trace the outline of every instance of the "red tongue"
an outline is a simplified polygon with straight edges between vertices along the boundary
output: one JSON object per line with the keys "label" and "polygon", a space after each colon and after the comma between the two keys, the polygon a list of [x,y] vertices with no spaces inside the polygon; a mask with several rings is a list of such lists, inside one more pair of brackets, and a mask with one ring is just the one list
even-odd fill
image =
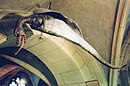
{"label": "red tongue", "polygon": [[25,36],[23,34],[21,37],[21,44],[19,48],[15,54],[16,56],[18,54],[23,47],[25,42]]}

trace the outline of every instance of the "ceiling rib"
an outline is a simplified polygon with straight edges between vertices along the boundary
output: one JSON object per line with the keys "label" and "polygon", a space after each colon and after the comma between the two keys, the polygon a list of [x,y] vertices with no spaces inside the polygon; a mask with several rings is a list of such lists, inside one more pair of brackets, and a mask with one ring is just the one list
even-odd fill
{"label": "ceiling rib", "polygon": [[[114,32],[114,34],[112,46],[112,50],[111,53],[112,51],[111,58],[111,64],[115,65],[116,66],[121,66],[119,65],[120,61],[121,47],[122,46],[123,36],[125,31],[125,27],[127,19],[128,14],[128,10],[130,6],[130,0],[120,0],[119,3],[118,11],[116,21]],[[109,82],[109,86],[116,86],[118,82],[118,69],[114,70],[112,68],[110,71]]]}
{"label": "ceiling rib", "polygon": [[128,64],[129,59],[128,61],[129,58],[125,57],[129,46],[130,40],[130,31],[129,31],[124,43],[122,47],[121,54],[121,59],[120,64],[126,65],[127,64]]}

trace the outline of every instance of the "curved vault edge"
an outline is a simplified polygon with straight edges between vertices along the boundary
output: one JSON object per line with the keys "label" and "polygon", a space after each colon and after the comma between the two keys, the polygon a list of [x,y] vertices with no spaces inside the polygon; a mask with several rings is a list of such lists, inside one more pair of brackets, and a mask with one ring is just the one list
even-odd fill
{"label": "curved vault edge", "polygon": [[11,61],[16,63],[30,71],[39,77],[43,80],[50,86],[51,86],[49,82],[45,76],[39,71],[35,68],[27,63],[23,61],[12,57],[7,55],[4,55],[0,54],[2,56],[5,58],[10,60]]}

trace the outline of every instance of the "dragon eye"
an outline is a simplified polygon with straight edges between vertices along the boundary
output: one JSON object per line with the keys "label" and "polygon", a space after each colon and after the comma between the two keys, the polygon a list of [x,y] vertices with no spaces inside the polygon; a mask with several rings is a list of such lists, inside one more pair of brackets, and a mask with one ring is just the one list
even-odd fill
{"label": "dragon eye", "polygon": [[30,21],[31,21],[31,25],[30,23],[31,28],[35,29],[39,29],[39,26],[40,28],[43,24],[44,26],[44,17],[39,15],[35,16],[33,16]]}

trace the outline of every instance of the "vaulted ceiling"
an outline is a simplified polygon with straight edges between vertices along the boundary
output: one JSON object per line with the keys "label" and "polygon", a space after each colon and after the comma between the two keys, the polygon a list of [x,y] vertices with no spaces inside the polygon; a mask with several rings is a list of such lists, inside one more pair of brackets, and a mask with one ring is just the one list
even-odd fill
{"label": "vaulted ceiling", "polygon": [[[24,47],[24,49],[18,57],[16,56],[19,60],[15,59],[13,60],[13,55],[9,52],[8,54],[6,49],[1,49],[3,54],[9,55],[10,57],[6,56],[4,56],[12,61],[13,61],[17,63],[21,62],[21,66],[25,67],[26,68],[30,67],[29,70],[34,72],[38,70],[38,76],[43,79],[44,79],[48,84],[50,79],[51,83],[52,86],[54,81],[50,78],[47,77],[55,75],[53,76],[57,79],[58,85],[65,86],[72,85],[76,86],[77,85],[82,85],[84,86],[84,82],[86,81],[93,80],[99,80],[100,85],[103,86],[107,85],[108,83],[109,68],[101,64],[97,61],[93,59],[93,56],[85,52],[83,49],[76,45],[64,39],[51,36],[47,34],[43,33],[43,39],[41,40],[38,39],[41,33],[37,31],[31,29],[30,33],[30,37]],[[28,13],[22,12],[24,13],[21,13],[22,16],[27,15],[31,15],[33,10],[40,7],[40,8],[44,8],[61,12],[61,13],[75,21],[78,24],[82,31],[83,37],[99,54],[102,58],[104,58],[109,63],[111,59],[113,54],[113,45],[115,31],[116,24],[117,24],[119,20],[117,20],[119,10],[119,0],[64,0],[11,0],[13,1],[7,0],[0,0],[0,18],[2,18],[6,15],[10,13],[14,10],[18,12],[23,11],[27,11]],[[128,15],[126,13],[126,22],[124,26],[125,29],[123,33],[125,35],[121,36],[124,39],[120,42],[121,44],[121,65],[126,64],[128,64],[130,57],[130,45],[129,47],[130,41],[130,11]],[[7,35],[5,34],[0,34],[0,44],[4,41],[6,41],[5,44],[1,44],[1,47],[5,46],[12,47],[10,48],[15,50],[10,52],[14,53],[17,48],[11,46],[14,46],[14,42],[11,40],[15,40],[15,37],[13,37],[9,40],[5,40]],[[39,69],[35,69],[35,67],[39,67],[37,65],[33,65],[32,66],[33,62],[28,63],[30,58],[30,60],[34,61],[37,59],[36,57],[38,57],[37,64],[43,62],[50,70],[46,69],[50,75],[46,75],[47,73]],[[8,24],[10,23],[4,24],[2,23],[0,28],[2,29],[4,27],[6,31],[4,32],[11,32],[8,34],[9,38],[11,33],[12,35],[14,30],[9,28],[15,28],[14,23]],[[27,53],[36,59],[28,57]],[[29,53],[33,53],[35,56],[33,56]],[[27,61],[24,56],[24,55],[27,56]],[[39,76],[43,74],[46,77],[42,76]],[[7,53],[3,53],[4,50]],[[122,2],[124,3],[126,1],[125,0]],[[29,51],[25,53],[26,50]],[[51,71],[52,73],[54,75],[51,75]],[[120,21],[122,20],[119,17]],[[97,75],[102,74],[99,76]],[[117,33],[118,35],[118,30]],[[117,47],[116,43],[115,44]],[[72,78],[69,77],[71,76]]]}

